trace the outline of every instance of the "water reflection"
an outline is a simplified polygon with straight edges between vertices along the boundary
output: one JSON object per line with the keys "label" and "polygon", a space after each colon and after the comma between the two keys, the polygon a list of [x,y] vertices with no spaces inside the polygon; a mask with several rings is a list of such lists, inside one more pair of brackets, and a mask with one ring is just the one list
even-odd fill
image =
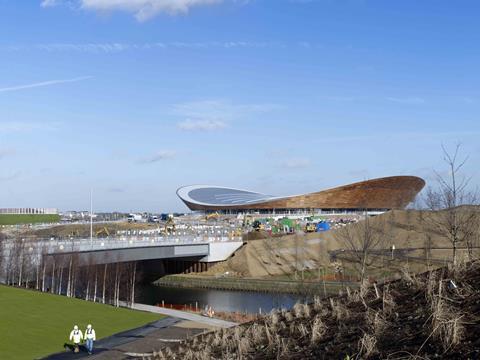
{"label": "water reflection", "polygon": [[303,295],[287,294],[278,294],[249,292],[201,289],[186,289],[166,287],[162,287],[149,284],[140,285],[136,302],[153,305],[158,304],[163,301],[167,304],[172,304],[179,305],[188,304],[193,306],[197,303],[199,308],[201,309],[208,305],[213,307],[217,311],[257,313],[260,312],[268,312],[274,308],[291,308],[297,301],[304,302],[311,299]]}

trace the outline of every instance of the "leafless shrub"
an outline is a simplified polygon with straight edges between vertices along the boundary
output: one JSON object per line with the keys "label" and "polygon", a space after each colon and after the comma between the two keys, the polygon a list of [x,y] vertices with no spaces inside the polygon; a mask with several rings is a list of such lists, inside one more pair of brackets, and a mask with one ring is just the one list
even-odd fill
{"label": "leafless shrub", "polygon": [[429,273],[429,276],[427,281],[426,292],[425,294],[427,299],[431,301],[434,299],[435,293],[437,286],[437,273],[432,271],[432,272]]}
{"label": "leafless shrub", "polygon": [[311,334],[311,342],[314,343],[316,342],[323,337],[327,330],[326,326],[322,321],[320,317],[321,316],[316,316],[314,321],[312,325]]}
{"label": "leafless shrub", "polygon": [[272,335],[266,322],[264,325],[266,337],[268,341],[268,344],[271,345],[272,345],[273,342]]}
{"label": "leafless shrub", "polygon": [[196,358],[196,354],[192,349],[188,348],[183,355],[183,358],[186,360],[194,360]]}
{"label": "leafless shrub", "polygon": [[269,317],[270,323],[274,326],[275,326],[279,323],[280,319],[280,318],[277,311],[272,311],[271,315]]}
{"label": "leafless shrub", "polygon": [[389,290],[389,286],[387,285],[384,289],[382,296],[382,310],[384,314],[389,314],[392,312],[396,305],[394,299]]}
{"label": "leafless shrub", "polygon": [[438,293],[433,295],[431,300],[432,318],[432,333],[433,337],[440,341],[445,351],[446,350],[459,344],[463,338],[464,332],[464,328],[462,320],[463,316],[451,306],[449,306],[443,296],[443,281],[438,281]]}
{"label": "leafless shrub", "polygon": [[364,300],[367,296],[370,290],[370,286],[367,280],[365,279],[361,282],[359,290],[359,295],[362,300]]}
{"label": "leafless shrub", "polygon": [[251,351],[251,342],[249,338],[248,337],[244,337],[238,340],[238,352],[240,356],[241,357],[247,354]]}
{"label": "leafless shrub", "polygon": [[376,221],[374,226],[367,215],[363,221],[337,229],[334,234],[334,237],[349,254],[349,260],[362,281],[367,278],[367,271],[377,258],[373,250],[382,247],[386,237],[385,234],[385,224],[380,221]]}
{"label": "leafless shrub", "polygon": [[277,350],[277,359],[284,357],[284,358],[288,356],[288,348],[289,344],[287,340],[282,338],[278,335],[276,336]]}
{"label": "leafless shrub", "polygon": [[377,340],[375,336],[367,333],[364,333],[364,334],[360,340],[358,345],[359,349],[359,354],[363,355],[362,359],[363,358],[367,358],[376,353],[377,352],[376,343],[377,345]]}
{"label": "leafless shrub", "polygon": [[244,331],[243,327],[239,326],[236,326],[234,329],[234,336],[235,340],[239,341],[241,339],[244,332]]}
{"label": "leafless shrub", "polygon": [[286,312],[285,314],[285,318],[287,322],[291,322],[292,321],[294,317],[292,313],[293,312]]}
{"label": "leafless shrub", "polygon": [[314,298],[313,306],[315,311],[320,311],[322,307],[322,302],[320,297],[316,296]]}
{"label": "leafless shrub", "polygon": [[311,317],[311,309],[309,304],[304,304],[303,307],[304,317],[308,319]]}
{"label": "leafless shrub", "polygon": [[299,319],[303,317],[304,317],[304,305],[298,302],[293,306],[293,313],[295,317]]}
{"label": "leafless shrub", "polygon": [[164,354],[162,350],[157,351],[159,352],[154,352],[153,354],[155,359],[162,360],[166,360],[166,356]]}
{"label": "leafless shrub", "polygon": [[296,327],[295,323],[291,322],[290,323],[289,328],[289,332],[292,337],[295,333],[296,329]]}
{"label": "leafless shrub", "polygon": [[348,308],[342,303],[340,301],[336,301],[332,298],[330,298],[330,304],[332,309],[332,313],[335,318],[340,321],[340,320],[344,320],[349,318],[350,316],[350,312]]}
{"label": "leafless shrub", "polygon": [[302,323],[300,323],[297,327],[298,331],[301,335],[302,337],[307,335],[308,334],[308,330],[306,326]]}
{"label": "leafless shrub", "polygon": [[380,293],[376,283],[373,284],[374,287],[376,298],[377,299],[381,298],[380,297]]}
{"label": "leafless shrub", "polygon": [[454,150],[449,152],[442,144],[443,157],[448,169],[447,175],[443,175],[439,172],[435,172],[437,183],[437,187],[427,189],[425,201],[427,208],[431,211],[426,214],[425,219],[427,224],[432,229],[439,233],[451,243],[452,247],[452,261],[455,265],[458,260],[458,247],[463,244],[467,246],[469,259],[471,260],[473,255],[473,245],[478,231],[479,221],[479,215],[477,210],[473,207],[467,205],[478,205],[479,195],[477,191],[471,189],[469,177],[465,176],[462,172],[468,156],[460,160],[460,154],[461,144],[457,144]]}
{"label": "leafless shrub", "polygon": [[409,268],[405,266],[404,268],[403,266],[401,270],[402,274],[402,279],[412,286],[417,287],[421,286],[421,282],[419,280],[415,275],[410,272]]}
{"label": "leafless shrub", "polygon": [[[165,350],[165,359],[170,359],[175,358],[175,355],[171,349],[172,348],[167,347]],[[163,353],[162,354],[163,356]]]}
{"label": "leafless shrub", "polygon": [[257,324],[253,324],[251,328],[250,328],[253,341],[258,344],[264,341],[264,334],[263,327],[262,327]]}
{"label": "leafless shrub", "polygon": [[222,338],[219,331],[214,332],[213,341],[208,341],[210,340],[208,336],[206,342],[209,343],[211,343],[214,347],[218,347],[222,342]]}
{"label": "leafless shrub", "polygon": [[369,325],[376,337],[377,337],[381,336],[384,332],[388,325],[387,321],[385,319],[381,313],[376,311],[370,310],[368,310],[365,315],[367,324]]}

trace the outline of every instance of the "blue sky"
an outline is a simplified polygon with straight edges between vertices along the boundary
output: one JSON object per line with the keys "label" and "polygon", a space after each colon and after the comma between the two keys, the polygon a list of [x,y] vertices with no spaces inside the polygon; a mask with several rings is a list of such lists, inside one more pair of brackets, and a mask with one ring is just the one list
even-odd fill
{"label": "blue sky", "polygon": [[93,187],[96,210],[121,210],[180,211],[186,209],[174,194],[178,186],[192,184],[213,184],[237,187],[278,195],[302,193],[376,177],[403,174],[419,175],[431,182],[433,168],[442,171],[441,143],[450,148],[461,141],[464,154],[470,156],[465,170],[475,186],[479,183],[480,145],[480,70],[480,5],[477,1],[269,0],[0,0],[0,207],[57,207],[64,210],[89,208],[89,190]]}

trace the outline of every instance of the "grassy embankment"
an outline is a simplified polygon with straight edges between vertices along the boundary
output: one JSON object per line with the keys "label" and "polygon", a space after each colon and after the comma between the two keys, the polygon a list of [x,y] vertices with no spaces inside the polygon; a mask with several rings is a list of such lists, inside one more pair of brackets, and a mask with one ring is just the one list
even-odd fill
{"label": "grassy embankment", "polygon": [[25,224],[46,223],[54,223],[60,221],[60,216],[56,214],[0,214],[0,225],[21,225]]}
{"label": "grassy embankment", "polygon": [[236,278],[232,277],[212,277],[180,275],[168,275],[155,281],[156,285],[172,287],[187,288],[200,288],[224,290],[231,290],[278,293],[305,294],[336,294],[341,289],[345,288],[345,286],[356,287],[355,283],[344,283],[337,281],[303,281],[300,279],[295,280],[275,279]]}
{"label": "grassy embankment", "polygon": [[75,323],[83,332],[89,322],[94,326],[98,338],[102,338],[118,332],[137,327],[161,319],[161,315],[153,314],[88,302],[78,299],[73,299],[60,296],[4,286],[0,286],[0,339],[0,359],[33,359],[63,350],[63,344],[68,341],[69,334]]}

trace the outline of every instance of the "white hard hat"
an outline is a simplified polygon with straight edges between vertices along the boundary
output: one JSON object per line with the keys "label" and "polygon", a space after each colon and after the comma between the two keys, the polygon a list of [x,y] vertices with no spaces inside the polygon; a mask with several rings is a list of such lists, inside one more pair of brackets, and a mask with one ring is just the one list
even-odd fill
{"label": "white hard hat", "polygon": [[91,323],[90,325],[89,323],[87,326],[87,329],[91,329],[92,327]]}
{"label": "white hard hat", "polygon": [[78,326],[76,325],[74,325],[74,330],[78,330]]}

